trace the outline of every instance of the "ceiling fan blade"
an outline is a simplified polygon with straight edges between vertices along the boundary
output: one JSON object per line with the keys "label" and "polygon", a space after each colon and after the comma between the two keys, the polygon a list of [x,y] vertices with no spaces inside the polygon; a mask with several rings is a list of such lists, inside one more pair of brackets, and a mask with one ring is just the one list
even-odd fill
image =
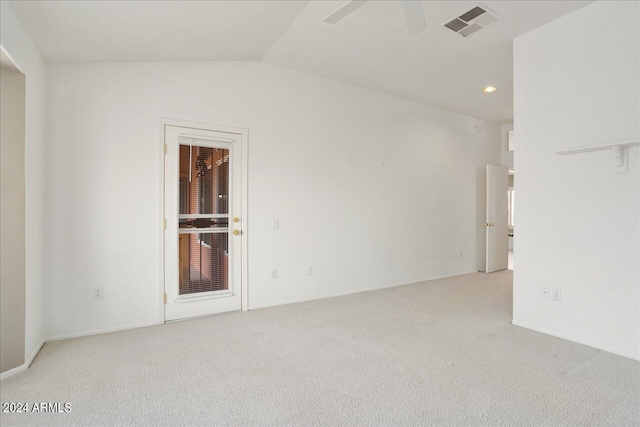
{"label": "ceiling fan blade", "polygon": [[417,34],[426,29],[426,27],[422,5],[420,0],[401,0],[401,3],[403,10],[408,31],[410,36]]}
{"label": "ceiling fan blade", "polygon": [[325,22],[333,24],[337,23],[339,21],[360,7],[369,0],[351,0],[345,4],[324,19]]}

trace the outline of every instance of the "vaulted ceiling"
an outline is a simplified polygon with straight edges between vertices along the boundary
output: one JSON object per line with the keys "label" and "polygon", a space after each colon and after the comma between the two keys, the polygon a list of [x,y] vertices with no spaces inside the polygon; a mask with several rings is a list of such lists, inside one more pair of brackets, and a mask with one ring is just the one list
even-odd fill
{"label": "vaulted ceiling", "polygon": [[[485,1],[481,3],[503,17],[501,21],[466,39],[442,25],[478,3],[471,1],[422,1],[427,30],[409,37],[400,5],[397,1],[370,1],[336,24],[327,24],[322,20],[345,2],[339,1],[128,1],[97,2],[91,1],[13,1],[12,5],[46,60],[52,62],[218,61],[259,60],[384,92],[463,114],[500,123],[511,122],[513,115],[512,90],[512,42],[514,38],[585,5],[589,1]],[[491,94],[482,94],[482,88],[488,85],[496,86],[498,90]]]}

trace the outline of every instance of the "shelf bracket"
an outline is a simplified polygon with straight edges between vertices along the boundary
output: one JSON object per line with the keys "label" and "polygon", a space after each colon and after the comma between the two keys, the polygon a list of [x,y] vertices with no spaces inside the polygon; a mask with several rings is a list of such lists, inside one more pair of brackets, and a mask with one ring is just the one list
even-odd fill
{"label": "shelf bracket", "polygon": [[627,151],[626,146],[613,145],[615,146],[611,146],[614,160],[614,173],[624,173],[628,172]]}

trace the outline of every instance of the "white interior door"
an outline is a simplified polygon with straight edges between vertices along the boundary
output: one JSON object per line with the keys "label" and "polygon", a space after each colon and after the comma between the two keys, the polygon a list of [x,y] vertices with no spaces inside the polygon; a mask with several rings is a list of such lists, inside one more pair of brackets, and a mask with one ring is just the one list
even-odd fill
{"label": "white interior door", "polygon": [[486,220],[485,224],[486,234],[486,273],[490,273],[508,268],[508,169],[504,167],[491,165],[487,165],[486,172]]}
{"label": "white interior door", "polygon": [[242,136],[237,134],[174,126],[164,126],[165,142],[165,213],[166,227],[164,236],[165,302],[165,321],[173,320],[238,310],[242,307],[241,283],[242,265],[241,213],[242,209]]}

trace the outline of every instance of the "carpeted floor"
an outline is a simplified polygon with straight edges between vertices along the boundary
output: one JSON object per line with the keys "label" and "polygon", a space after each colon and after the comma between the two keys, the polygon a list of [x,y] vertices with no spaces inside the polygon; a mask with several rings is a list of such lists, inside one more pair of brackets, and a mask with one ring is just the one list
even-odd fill
{"label": "carpeted floor", "polygon": [[44,425],[287,425],[291,426],[378,425],[640,425],[640,363],[611,354],[511,325],[511,270],[487,275],[475,274],[329,299],[212,317],[46,344],[29,370],[1,382],[1,402],[70,402],[72,412],[49,414],[1,414],[2,427],[19,424]]}

